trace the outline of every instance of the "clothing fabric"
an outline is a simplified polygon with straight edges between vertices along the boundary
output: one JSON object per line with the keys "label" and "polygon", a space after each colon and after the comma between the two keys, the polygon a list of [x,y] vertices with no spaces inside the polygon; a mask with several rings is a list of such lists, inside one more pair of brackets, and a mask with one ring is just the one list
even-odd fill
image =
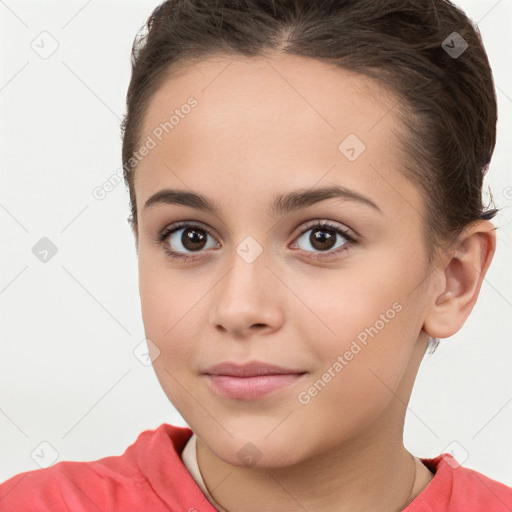
{"label": "clothing fabric", "polygon": [[[122,455],[112,456],[89,462],[61,461],[48,468],[25,472],[14,476],[0,485],[0,512],[87,512],[91,511],[114,512],[217,512],[210,501],[197,463],[193,433],[190,428],[164,424],[155,429],[142,432],[134,443],[128,447]],[[512,488],[491,479],[473,470],[459,466],[453,456],[446,453],[432,459],[420,459],[434,473],[434,477],[424,490],[402,512],[512,512]],[[186,446],[185,461],[181,458]]]}
{"label": "clothing fabric", "polygon": [[196,448],[197,446],[197,437],[194,433],[188,441],[181,455],[182,460],[185,466],[194,479],[197,484],[210,503],[211,503],[218,512],[227,512],[223,507],[216,502],[209,492],[203,479],[198,465]]}

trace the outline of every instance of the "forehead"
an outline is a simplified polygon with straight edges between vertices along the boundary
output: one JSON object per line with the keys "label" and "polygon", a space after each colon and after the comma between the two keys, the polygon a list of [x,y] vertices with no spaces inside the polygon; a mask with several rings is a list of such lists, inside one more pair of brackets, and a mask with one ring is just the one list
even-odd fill
{"label": "forehead", "polygon": [[202,121],[218,122],[225,118],[228,110],[232,112],[238,107],[236,114],[241,124],[249,115],[252,121],[257,119],[277,126],[277,114],[284,120],[312,120],[311,129],[343,130],[345,126],[339,114],[352,126],[358,120],[362,129],[371,127],[380,120],[377,114],[387,112],[396,102],[395,94],[369,77],[315,59],[289,55],[276,54],[275,56],[245,58],[238,56],[212,56],[204,60],[189,60],[170,67],[167,78],[149,101],[144,126],[148,130],[176,105],[182,104],[191,96],[201,99],[201,111],[208,109],[208,118],[204,117]]}
{"label": "forehead", "polygon": [[366,77],[314,59],[286,56],[247,58],[218,56],[176,67],[150,100],[143,125],[141,143],[150,138],[156,143],[147,156],[140,162],[136,175],[137,202],[140,208],[146,198],[165,185],[199,189],[207,195],[210,189],[228,188],[231,198],[235,189],[240,193],[246,188],[264,195],[271,190],[310,187],[325,176],[331,181],[360,190],[369,195],[382,193],[383,181],[401,181],[401,186],[410,187],[397,172],[402,156],[395,133],[400,126],[392,110],[397,101],[395,94]]}

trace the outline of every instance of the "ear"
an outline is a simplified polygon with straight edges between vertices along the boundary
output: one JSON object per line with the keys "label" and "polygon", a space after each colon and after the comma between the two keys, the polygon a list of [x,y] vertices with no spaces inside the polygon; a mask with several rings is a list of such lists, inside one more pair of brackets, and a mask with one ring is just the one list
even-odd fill
{"label": "ear", "polygon": [[477,300],[483,280],[495,253],[496,243],[495,227],[489,220],[479,220],[470,224],[457,241],[444,256],[443,263],[437,270],[438,276],[432,289],[427,314],[424,321],[423,328],[429,335],[435,338],[446,338],[458,332],[471,312]]}

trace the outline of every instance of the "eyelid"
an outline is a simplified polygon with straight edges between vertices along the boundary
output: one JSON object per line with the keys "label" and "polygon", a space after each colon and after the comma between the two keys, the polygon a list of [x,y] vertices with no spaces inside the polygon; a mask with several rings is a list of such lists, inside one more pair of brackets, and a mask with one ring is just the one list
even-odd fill
{"label": "eyelid", "polygon": [[207,224],[200,221],[192,220],[185,220],[181,221],[177,221],[166,225],[161,229],[157,229],[157,235],[154,241],[159,241],[161,233],[166,233],[168,236],[178,230],[188,227],[196,227],[201,229],[208,233],[211,236],[218,238],[216,230]]}
{"label": "eyelid", "polygon": [[[294,236],[298,236],[304,234],[308,230],[325,223],[331,224],[335,224],[336,229],[349,232],[347,234],[356,240],[360,237],[359,233],[353,228],[349,228],[346,224],[326,218],[319,217],[315,217],[309,220],[304,220],[299,223],[299,228],[303,228]],[[182,220],[184,221],[179,221],[169,224],[158,230],[158,234],[168,230],[168,234],[184,227],[192,227],[196,226],[208,232],[208,234],[212,235],[217,233],[215,229],[203,222],[194,220]]]}
{"label": "eyelid", "polygon": [[[324,227],[323,224],[331,224],[333,228],[338,229],[348,236],[354,241],[357,241],[360,236],[357,231],[340,222],[330,220],[317,217],[308,221],[303,221],[298,225],[303,227],[295,236],[296,237],[302,235],[311,229]],[[209,235],[213,235],[212,231],[216,232],[212,227],[200,221],[192,220],[184,220],[182,221],[177,221],[166,226],[158,231],[155,241],[160,242],[160,235],[165,232],[167,237],[168,236],[178,230],[187,227],[197,227],[207,231]]]}
{"label": "eyelid", "polygon": [[326,227],[326,225],[330,226],[334,229],[338,230],[342,232],[352,240],[357,241],[359,237],[359,234],[344,224],[339,222],[320,218],[316,218],[307,222],[300,224],[305,226],[302,229],[299,233],[299,236],[310,230],[314,228],[320,229]]}

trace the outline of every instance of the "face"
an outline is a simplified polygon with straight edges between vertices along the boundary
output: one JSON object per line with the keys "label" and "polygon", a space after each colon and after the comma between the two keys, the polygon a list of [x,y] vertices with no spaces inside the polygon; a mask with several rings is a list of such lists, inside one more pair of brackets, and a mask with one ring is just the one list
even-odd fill
{"label": "face", "polygon": [[[403,159],[396,134],[400,126],[391,109],[397,99],[366,78],[307,58],[280,56],[269,58],[214,58],[184,67],[151,97],[140,140],[149,148],[139,162],[135,182],[138,216],[138,255],[143,321],[158,379],[171,402],[210,451],[227,463],[241,467],[248,456],[259,467],[282,467],[295,464],[354,439],[383,418],[397,415],[396,398],[405,377],[420,364],[413,356],[420,342],[424,350],[427,335],[422,329],[427,299],[428,266],[423,234],[423,195],[399,170]],[[247,379],[205,375],[215,365],[226,362],[242,365],[256,361],[284,368],[288,376]],[[201,202],[169,194],[154,196],[165,189],[203,195],[217,210],[200,209]],[[320,189],[337,188],[344,195],[314,193]],[[216,386],[228,386],[227,394]],[[278,197],[296,194],[287,200]]]}

